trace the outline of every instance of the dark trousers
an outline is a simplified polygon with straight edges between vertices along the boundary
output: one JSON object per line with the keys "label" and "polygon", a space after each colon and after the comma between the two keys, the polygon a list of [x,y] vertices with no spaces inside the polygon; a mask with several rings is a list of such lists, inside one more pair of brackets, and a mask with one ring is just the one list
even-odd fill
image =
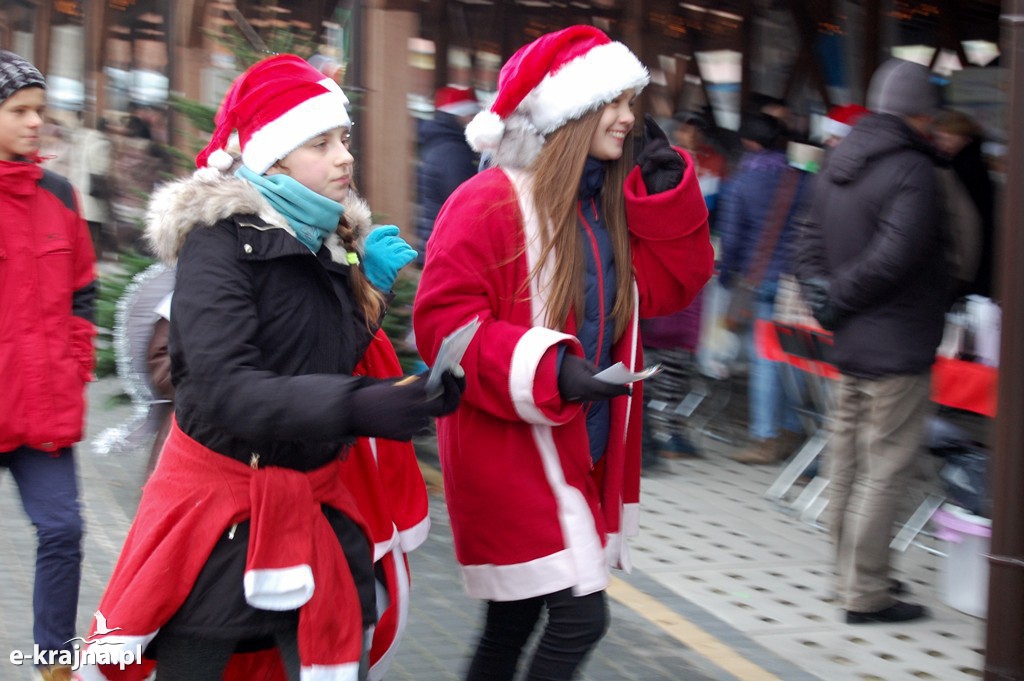
{"label": "dark trousers", "polygon": [[604,591],[578,597],[574,597],[570,588],[556,593],[523,600],[502,602],[487,601],[485,626],[466,677],[467,681],[511,681],[515,675],[518,660],[545,607],[548,615],[546,627],[541,635],[525,681],[569,681],[608,628],[608,608]]}
{"label": "dark trousers", "polygon": [[0,454],[0,465],[9,468],[19,489],[23,507],[36,530],[37,542],[33,596],[34,621],[33,630],[35,642],[43,650],[71,650],[68,640],[76,636],[77,609],[81,576],[83,526],[74,456],[71,447],[55,453],[43,452],[22,446],[14,451]]}
{"label": "dark trousers", "polygon": [[[235,652],[237,642],[233,640],[222,640],[173,635],[161,638],[156,681],[220,681],[230,658]],[[284,669],[289,681],[300,681],[300,663],[296,630],[282,631],[274,637],[274,643],[281,656]]]}

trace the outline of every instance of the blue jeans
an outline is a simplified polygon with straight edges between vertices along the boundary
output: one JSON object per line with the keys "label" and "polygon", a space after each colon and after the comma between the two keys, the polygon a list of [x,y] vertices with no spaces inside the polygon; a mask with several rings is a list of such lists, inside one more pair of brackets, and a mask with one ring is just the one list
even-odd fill
{"label": "blue jeans", "polygon": [[56,455],[21,446],[12,452],[0,454],[0,465],[9,468],[19,489],[23,507],[36,530],[37,544],[33,598],[34,620],[33,631],[35,642],[43,650],[69,650],[73,647],[67,642],[76,635],[77,610],[81,575],[83,524],[79,500],[76,467],[72,448],[61,449]]}
{"label": "blue jeans", "polygon": [[[750,416],[748,429],[751,437],[758,440],[769,439],[779,436],[783,429],[800,433],[802,429],[796,410],[784,391],[779,364],[762,358],[756,350],[753,331],[745,339],[750,360],[750,370],[748,388],[748,400]],[[772,319],[777,286],[775,282],[765,282],[758,289],[755,296],[755,315],[757,320],[768,320]]]}

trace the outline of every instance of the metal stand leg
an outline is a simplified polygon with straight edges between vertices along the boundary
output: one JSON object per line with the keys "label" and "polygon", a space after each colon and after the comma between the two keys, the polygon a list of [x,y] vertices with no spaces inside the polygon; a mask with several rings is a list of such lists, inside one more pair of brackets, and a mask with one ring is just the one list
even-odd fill
{"label": "metal stand leg", "polygon": [[799,477],[807,467],[823,450],[829,438],[827,431],[819,428],[803,446],[790,460],[776,479],[765,493],[766,497],[773,500],[782,500]]}
{"label": "metal stand leg", "polygon": [[892,540],[889,547],[903,553],[914,542],[932,516],[945,501],[944,497],[930,493],[926,499],[922,502]]}
{"label": "metal stand leg", "polygon": [[[824,511],[829,502],[828,498],[823,496],[818,496],[804,511],[800,516],[800,520],[816,529],[823,530],[828,528],[817,521]],[[829,480],[824,480],[826,487]]]}
{"label": "metal stand leg", "polygon": [[803,517],[808,510],[818,499],[829,483],[829,479],[821,475],[817,475],[811,480],[790,507],[794,511]]}

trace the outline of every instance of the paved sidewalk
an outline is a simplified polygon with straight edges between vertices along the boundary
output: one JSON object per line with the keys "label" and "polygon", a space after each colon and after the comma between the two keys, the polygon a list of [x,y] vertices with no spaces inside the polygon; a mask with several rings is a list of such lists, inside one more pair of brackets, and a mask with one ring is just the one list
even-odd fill
{"label": "paved sidewalk", "polygon": [[[903,575],[918,598],[935,609],[934,620],[900,626],[851,627],[840,623],[836,607],[826,602],[830,556],[826,536],[778,510],[761,496],[778,469],[740,466],[729,459],[731,447],[710,441],[705,459],[670,462],[668,472],[645,477],[641,537],[632,543],[635,568],[631,575],[617,573],[610,589],[612,626],[580,677],[590,681],[763,681],[942,679],[946,681],[981,677],[984,622],[944,607],[933,589],[941,559],[914,548],[902,557]],[[433,527],[429,541],[410,556],[413,579],[410,624],[388,679],[459,680],[474,645],[482,615],[480,604],[464,596],[452,552],[450,532],[441,494],[432,494]],[[79,448],[86,524],[85,559],[79,614],[79,630],[84,633],[114,564],[137,503],[148,449],[129,456],[98,456],[90,453],[88,440]],[[7,658],[11,649],[30,650],[33,533],[20,507],[13,479],[0,472],[0,655],[0,681],[34,680],[31,670],[11,666]],[[88,438],[130,417],[130,406],[109,402],[120,390],[117,380],[104,380],[92,386]]]}

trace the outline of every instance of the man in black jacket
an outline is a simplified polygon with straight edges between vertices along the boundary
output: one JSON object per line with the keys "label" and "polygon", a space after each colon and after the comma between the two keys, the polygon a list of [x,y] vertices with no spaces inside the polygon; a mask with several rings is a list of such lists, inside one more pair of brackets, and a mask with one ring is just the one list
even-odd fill
{"label": "man in black jacket", "polygon": [[467,87],[448,86],[438,89],[435,95],[435,113],[433,119],[422,123],[420,127],[420,162],[417,177],[419,206],[415,230],[420,241],[417,263],[422,266],[426,251],[426,243],[430,236],[438,213],[450,194],[462,183],[477,172],[478,158],[465,139],[465,126],[481,108],[472,89]]}
{"label": "man in black jacket", "polygon": [[875,72],[868,91],[868,107],[876,113],[861,120],[833,152],[818,179],[797,253],[797,271],[814,314],[823,326],[834,331],[834,360],[840,372],[827,462],[830,478],[829,525],[836,551],[836,590],[843,604],[847,624],[908,621],[928,616],[925,607],[893,599],[889,544],[897,506],[914,463],[930,406],[931,365],[942,334],[950,294],[943,254],[941,202],[934,168],[935,151],[925,136],[939,98],[926,67],[892,58]]}

